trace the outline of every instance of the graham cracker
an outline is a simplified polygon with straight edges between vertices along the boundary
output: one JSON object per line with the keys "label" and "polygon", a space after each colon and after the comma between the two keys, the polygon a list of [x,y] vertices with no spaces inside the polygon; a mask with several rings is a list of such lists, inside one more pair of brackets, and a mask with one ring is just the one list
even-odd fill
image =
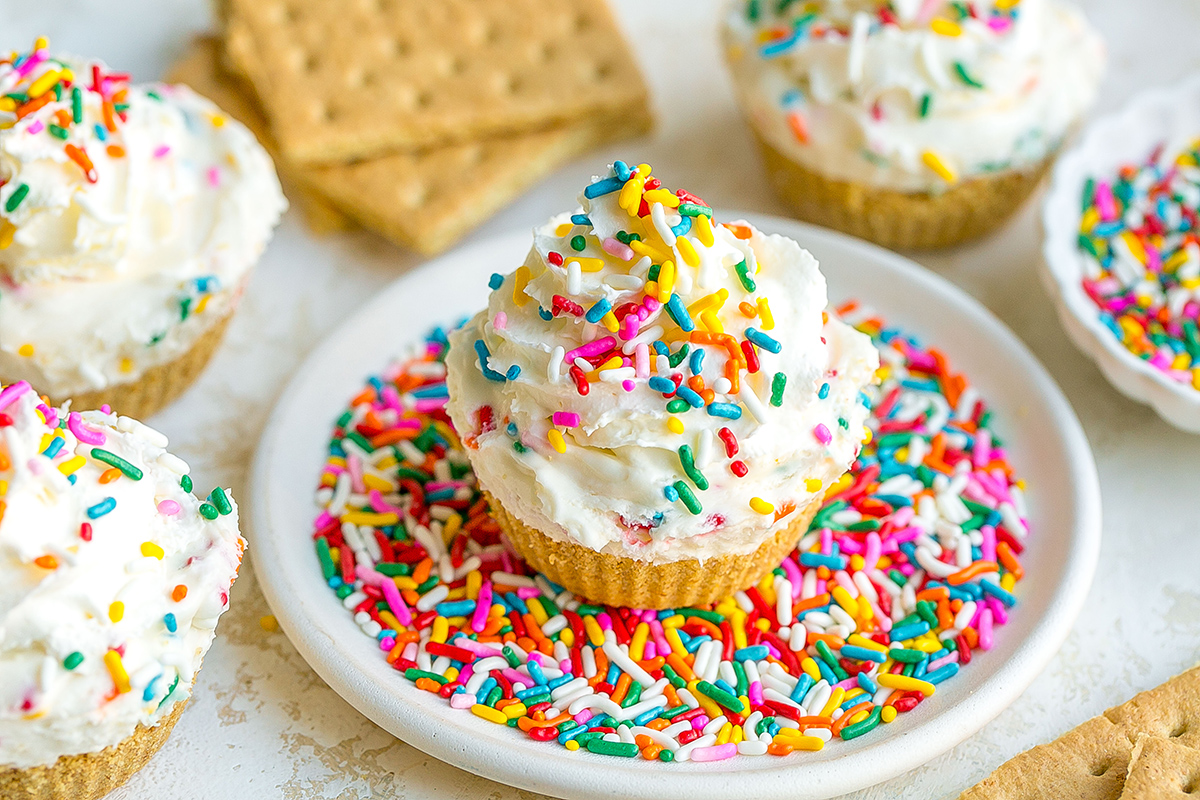
{"label": "graham cracker", "polygon": [[1134,748],[1128,773],[1120,800],[1180,800],[1200,796],[1200,750],[1180,743],[1178,739],[1149,736],[1140,739]]}
{"label": "graham cracker", "polygon": [[226,0],[220,5],[225,24],[225,44],[231,65],[253,85],[282,153],[295,162],[327,163],[530,131],[561,123],[616,113],[646,99],[646,88],[606,3],[593,0],[376,0]]}
{"label": "graham cracker", "polygon": [[1117,800],[1123,797],[1126,777],[1135,754],[1135,743],[1149,737],[1171,739],[1176,747],[1200,748],[1200,667],[1195,667],[1150,690],[1142,692],[1127,702],[1085,722],[1052,742],[1038,746],[1015,757],[998,768],[987,778],[961,795],[959,800],[1057,800],[1062,797],[1077,800]]}
{"label": "graham cracker", "polygon": [[[342,216],[378,232],[395,242],[425,254],[438,253],[561,164],[604,143],[645,133],[652,127],[652,117],[642,97],[610,114],[521,136],[505,137],[412,152],[400,152],[356,163],[320,166],[301,166],[280,157],[272,139],[264,138],[264,146],[276,156],[281,175],[309,198],[318,198]],[[235,116],[245,113],[257,118],[244,123],[253,129],[264,127],[263,118],[236,81],[221,72],[219,48],[213,40],[199,40],[188,55],[170,73],[172,77],[213,99]]]}

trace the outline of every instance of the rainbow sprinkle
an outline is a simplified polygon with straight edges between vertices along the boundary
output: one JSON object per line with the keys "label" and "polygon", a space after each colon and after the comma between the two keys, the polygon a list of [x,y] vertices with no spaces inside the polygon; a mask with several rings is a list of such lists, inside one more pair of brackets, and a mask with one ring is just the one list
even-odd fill
{"label": "rainbow sprinkle", "polygon": [[852,468],[830,491],[798,548],[759,584],[709,607],[653,611],[593,605],[532,572],[503,542],[444,409],[446,335],[435,330],[418,355],[371,379],[337,421],[317,493],[319,506],[313,537],[323,578],[395,670],[420,689],[445,697],[451,707],[571,750],[670,762],[820,750],[832,739],[852,740],[912,709],[971,661],[974,649],[989,650],[1014,603],[1027,529],[1022,483],[1015,479],[984,402],[937,350],[923,348],[854,303],[837,311],[873,339],[881,354],[880,386],[870,389],[872,438]]}
{"label": "rainbow sprinkle", "polygon": [[1083,288],[1100,310],[1100,320],[1128,350],[1173,380],[1200,389],[1200,304],[1197,300],[1200,283],[1200,145],[1200,138],[1167,163],[1159,146],[1144,163],[1123,165],[1113,181],[1088,179],[1082,194],[1082,216],[1078,241],[1084,264]]}

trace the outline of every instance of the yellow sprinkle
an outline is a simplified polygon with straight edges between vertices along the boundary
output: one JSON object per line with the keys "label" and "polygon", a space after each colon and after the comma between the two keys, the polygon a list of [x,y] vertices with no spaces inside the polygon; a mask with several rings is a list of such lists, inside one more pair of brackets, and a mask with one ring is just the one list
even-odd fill
{"label": "yellow sprinkle", "polygon": [[710,332],[719,334],[724,332],[723,326],[713,310],[707,310],[700,313],[699,318],[706,330]]}
{"label": "yellow sprinkle", "polygon": [[823,485],[821,480],[813,478],[806,479],[805,484],[806,491],[813,493],[819,492]]}
{"label": "yellow sprinkle", "polygon": [[140,548],[141,554],[145,557],[152,557],[161,560],[164,556],[164,551],[160,546],[152,542],[146,541],[148,542],[143,542]]}
{"label": "yellow sprinkle", "polygon": [[1080,233],[1088,233],[1101,221],[1098,209],[1094,207],[1090,207],[1083,215],[1081,219],[1080,228]]}
{"label": "yellow sprinkle", "polygon": [[848,724],[855,724],[864,720],[869,716],[871,712],[864,709],[854,714],[850,719]]}
{"label": "yellow sprinkle", "polygon": [[774,513],[774,506],[768,502],[759,497],[753,497],[749,502],[750,508],[757,513],[763,515],[769,515]]}
{"label": "yellow sprinkle", "polygon": [[580,746],[579,742],[574,739],[571,739],[566,742],[565,747],[568,751],[574,752],[579,750],[581,746]]}
{"label": "yellow sprinkle", "polygon": [[13,98],[7,97],[0,97],[0,111],[6,111],[10,112],[15,110],[17,104]]}
{"label": "yellow sprinkle", "polygon": [[559,224],[555,230],[555,236],[561,237],[564,236],[570,232],[574,226],[573,223],[567,223]]}
{"label": "yellow sprinkle", "polygon": [[439,643],[445,643],[449,632],[449,621],[443,616],[437,615],[432,624],[432,628],[430,640]]}
{"label": "yellow sprinkle", "polygon": [[681,236],[676,239],[676,246],[685,263],[689,266],[694,267],[700,265],[700,259],[698,254],[691,242],[685,237]]}
{"label": "yellow sprinkle", "polygon": [[471,706],[472,713],[481,718],[499,725],[503,725],[507,724],[508,718],[503,712],[482,704],[477,703]]}
{"label": "yellow sprinkle", "polygon": [[224,117],[219,115],[215,115],[211,117],[211,123],[213,127],[220,128],[225,125],[226,121]]}
{"label": "yellow sprinkle", "polygon": [[704,311],[710,309],[719,311],[728,298],[729,294],[727,289],[722,288],[716,292],[702,297],[691,304],[688,308],[689,315],[694,318]]}
{"label": "yellow sprinkle", "polygon": [[272,615],[266,615],[261,617],[260,616],[259,624],[261,629],[267,632],[273,632],[278,630],[278,620]]}
{"label": "yellow sprinkle", "polygon": [[118,694],[128,693],[131,689],[129,676],[123,664],[120,653],[115,650],[109,650],[105,655],[103,659],[105,664],[116,687]]}
{"label": "yellow sprinkle", "polygon": [[650,257],[653,262],[657,263],[661,263],[672,258],[672,254],[658,247],[653,243],[642,240],[635,240],[630,242],[629,246],[638,255]]}
{"label": "yellow sprinkle", "polygon": [[1185,370],[1189,368],[1191,360],[1189,355],[1185,352],[1178,355],[1172,362],[1171,369],[1176,370]]}
{"label": "yellow sprinkle", "polygon": [[650,632],[649,627],[645,622],[641,622],[634,631],[629,646],[629,655],[636,661],[641,661],[644,657],[644,648]]}
{"label": "yellow sprinkle", "polygon": [[579,264],[582,272],[588,273],[601,271],[605,265],[604,259],[573,256],[566,259],[564,266],[569,266],[570,263],[575,262]]}
{"label": "yellow sprinkle", "polygon": [[771,330],[775,327],[774,322],[773,315],[769,306],[768,298],[764,297],[760,297],[757,301],[757,306],[762,329],[765,330]]}
{"label": "yellow sprinkle", "polygon": [[943,36],[956,37],[962,35],[962,30],[960,26],[952,21],[939,17],[932,20],[930,27],[936,33]]}
{"label": "yellow sprinkle", "polygon": [[31,84],[27,92],[29,98],[34,99],[44,94],[48,91],[59,81],[61,74],[58,70],[51,69],[46,72]]}
{"label": "yellow sprinkle", "polygon": [[714,242],[714,238],[712,226],[709,217],[703,215],[698,215],[694,219],[692,230],[699,242],[706,247],[711,247]]}
{"label": "yellow sprinkle", "polygon": [[675,281],[675,263],[671,260],[666,260],[661,266],[658,277],[658,298],[659,302],[664,304],[668,302],[674,287]]}
{"label": "yellow sprinkle", "polygon": [[658,283],[655,281],[647,281],[642,288],[646,296],[650,296],[657,297],[658,289]]}
{"label": "yellow sprinkle", "polygon": [[405,590],[405,589],[414,590],[419,586],[414,579],[408,576],[395,576],[393,580],[398,589]]}
{"label": "yellow sprinkle", "polygon": [[446,521],[443,527],[443,536],[448,537],[446,541],[450,541],[453,537],[460,529],[463,521],[461,514],[455,513],[450,516]]}
{"label": "yellow sprinkle", "polygon": [[856,633],[851,635],[846,641],[850,644],[860,647],[873,650],[884,653],[888,652],[888,647],[865,637],[860,634]]}
{"label": "yellow sprinkle", "polygon": [[[850,557],[850,569],[852,573],[862,570],[865,566],[865,559],[859,554],[855,554]],[[860,597],[860,601],[865,598]]]}
{"label": "yellow sprinkle", "polygon": [[733,732],[733,726],[731,722],[726,722],[720,729],[717,736],[716,745],[722,745],[729,742]]}
{"label": "yellow sprinkle", "polygon": [[675,434],[682,434],[686,428],[683,423],[677,416],[673,416],[668,419],[668,429]]}
{"label": "yellow sprinkle", "polygon": [[882,687],[906,691],[920,690],[925,697],[932,696],[937,688],[929,682],[899,674],[881,673],[876,676],[876,682]]}
{"label": "yellow sprinkle", "polygon": [[529,296],[525,293],[525,289],[531,277],[531,273],[528,267],[524,265],[515,270],[513,290],[513,300],[515,305],[522,307],[530,300]]}
{"label": "yellow sprinkle", "polygon": [[614,356],[598,366],[596,372],[618,368],[622,366],[622,360],[620,356]]}
{"label": "yellow sprinkle", "polygon": [[34,345],[27,343],[22,345],[18,349],[18,354],[23,357],[30,357],[34,355]]}
{"label": "yellow sprinkle", "polygon": [[601,321],[607,330],[612,333],[617,333],[621,325],[611,310],[602,317]]}
{"label": "yellow sprinkle", "polygon": [[559,637],[562,642],[569,648],[574,646],[574,633],[569,627],[560,632]]}
{"label": "yellow sprinkle", "polygon": [[1010,592],[1015,588],[1016,578],[1012,573],[1006,573],[1001,577],[1000,584],[1003,589]]}
{"label": "yellow sprinkle", "polygon": [[1193,388],[1200,390],[1200,367],[1192,369],[1192,380]]}
{"label": "yellow sprinkle", "polygon": [[891,723],[896,717],[898,712],[894,706],[884,706],[881,712],[881,721],[884,723]]}
{"label": "yellow sprinkle", "polygon": [[852,616],[856,616],[858,611],[857,602],[843,586],[839,585],[835,585],[830,591],[833,598],[844,610]]}
{"label": "yellow sprinkle", "polygon": [[213,295],[205,295],[197,304],[194,310],[194,314],[199,314],[204,312],[212,296]]}
{"label": "yellow sprinkle", "polygon": [[65,475],[71,475],[79,469],[86,463],[86,459],[82,456],[77,455],[59,464],[58,468],[61,473]]}
{"label": "yellow sprinkle", "polygon": [[[867,597],[860,595],[857,599],[857,613],[854,615],[856,619],[866,621],[874,618],[874,612]],[[861,569],[860,565],[857,569]]]}
{"label": "yellow sprinkle", "polygon": [[562,433],[556,429],[550,429],[547,434],[547,438],[554,450],[561,454],[566,452],[566,444]]}
{"label": "yellow sprinkle", "polygon": [[132,359],[123,356],[119,363],[119,368],[121,372],[127,374],[133,371],[134,365]]}
{"label": "yellow sprinkle", "polygon": [[1122,239],[1125,241],[1134,257],[1144,266],[1147,262],[1147,256],[1145,248],[1139,238],[1129,230],[1125,230],[1121,234]]}
{"label": "yellow sprinkle", "polygon": [[6,249],[12,244],[15,234],[16,226],[7,220],[0,220],[0,250]]}
{"label": "yellow sprinkle", "polygon": [[585,632],[590,643],[594,646],[602,646],[604,642],[604,637],[603,632],[599,625],[591,615],[586,615],[584,619]]}
{"label": "yellow sprinkle", "polygon": [[957,176],[935,152],[931,151],[925,151],[922,155],[922,162],[948,183],[953,183],[957,181]]}
{"label": "yellow sprinkle", "polygon": [[374,489],[385,493],[393,491],[395,487],[391,482],[377,475],[367,473],[362,475],[362,482],[367,489]]}
{"label": "yellow sprinkle", "polygon": [[516,719],[524,715],[528,708],[522,703],[518,702],[506,706],[502,711],[507,720]]}
{"label": "yellow sprinkle", "polygon": [[805,657],[801,663],[802,670],[816,681],[822,680],[820,670],[813,658],[809,657]]}
{"label": "yellow sprinkle", "polygon": [[529,612],[534,618],[539,626],[543,625],[547,622],[549,618],[544,606],[540,603],[529,603],[527,606]]}
{"label": "yellow sprinkle", "polygon": [[658,189],[650,190],[643,192],[643,198],[648,203],[659,203],[668,208],[677,208],[680,204],[680,199],[668,190],[660,188]]}
{"label": "yellow sprinkle", "polygon": [[868,444],[872,441],[873,437],[873,433],[869,427],[864,426],[863,431],[863,443]]}
{"label": "yellow sprinkle", "polygon": [[111,621],[115,623],[119,622],[123,619],[124,611],[124,605],[122,601],[115,601],[110,604],[108,611],[108,615]]}
{"label": "yellow sprinkle", "polygon": [[394,512],[387,512],[383,513],[360,511],[346,512],[341,518],[340,522],[376,527],[394,525],[399,522],[399,515]]}

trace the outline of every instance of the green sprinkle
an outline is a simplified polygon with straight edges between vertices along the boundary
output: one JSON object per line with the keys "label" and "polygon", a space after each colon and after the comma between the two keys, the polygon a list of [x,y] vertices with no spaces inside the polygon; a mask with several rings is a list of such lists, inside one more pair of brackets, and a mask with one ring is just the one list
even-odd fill
{"label": "green sprinkle", "polygon": [[936,627],[938,623],[938,619],[936,613],[936,605],[928,600],[923,600],[916,603],[916,613],[925,621],[929,623],[931,627]]}
{"label": "green sprinkle", "polygon": [[877,727],[880,722],[882,706],[874,706],[869,716],[860,722],[847,726],[841,730],[840,737],[844,740],[848,740],[853,739],[866,733]]}
{"label": "green sprinkle", "polygon": [[923,660],[926,656],[923,652],[916,650],[911,650],[899,648],[893,648],[888,651],[888,656],[895,661],[902,663],[911,664],[918,663]]}
{"label": "green sprinkle", "polygon": [[929,114],[932,102],[932,95],[927,93],[921,97],[918,112],[920,118],[926,118]]}
{"label": "green sprinkle", "polygon": [[657,264],[653,264],[650,268],[647,273],[647,281],[657,281],[661,269],[661,265]]}
{"label": "green sprinkle", "polygon": [[687,356],[690,350],[690,344],[685,342],[676,353],[668,356],[668,363],[673,368],[678,367]]}
{"label": "green sprinkle", "polygon": [[627,708],[639,702],[642,691],[642,685],[636,681],[633,681],[628,690],[625,697],[620,704],[622,708]]}
{"label": "green sprinkle", "polygon": [[22,202],[28,194],[30,190],[28,184],[21,183],[12,193],[6,202],[5,207],[6,212],[12,212],[19,207]]}
{"label": "green sprinkle", "polygon": [[[328,542],[324,536],[321,536],[316,539],[316,547],[317,555],[321,565],[323,577],[328,581],[337,575],[337,568],[332,559]],[[206,518],[213,519],[216,515],[216,509],[212,508],[213,516],[209,517],[205,514]],[[202,515],[204,506],[201,505]]]}
{"label": "green sprinkle", "polygon": [[681,203],[677,209],[676,209],[681,216],[703,216],[712,217],[712,208],[694,203]]}
{"label": "green sprinkle", "polygon": [[773,376],[770,401],[770,405],[776,407],[781,407],[786,386],[787,378],[786,374],[782,372],[778,372]]}
{"label": "green sprinkle", "polygon": [[496,703],[503,698],[503,688],[497,685],[492,688],[488,693],[485,700],[483,702],[484,705],[494,708]]}
{"label": "green sprinkle", "polygon": [[344,438],[353,442],[368,453],[372,453],[375,449],[366,438],[356,431],[348,431]]}
{"label": "green sprinkle", "polygon": [[760,4],[759,0],[749,0],[747,7],[747,19],[751,22],[757,22],[760,16]]}
{"label": "green sprinkle", "polygon": [[709,483],[707,479],[700,470],[696,467],[693,453],[691,447],[685,444],[678,449],[679,458],[685,474],[691,479],[698,489],[705,490],[709,488]]}
{"label": "green sprinkle", "polygon": [[183,475],[180,479],[180,486],[187,492],[192,492],[193,488],[193,484],[192,480],[189,475]]}
{"label": "green sprinkle", "polygon": [[584,250],[586,246],[586,240],[584,236],[580,235],[575,235],[570,241],[570,245],[576,252],[580,252]]}
{"label": "green sprinkle", "polygon": [[985,86],[972,76],[962,62],[956,60],[954,67],[956,73],[962,81],[973,88],[981,89]]}
{"label": "green sprinkle", "polygon": [[51,124],[46,127],[50,134],[61,140],[65,140],[70,136],[66,129],[54,124]]}
{"label": "green sprinkle", "polygon": [[513,450],[518,453],[522,454],[526,453],[528,448],[522,443],[518,440],[514,440],[512,446]]}
{"label": "green sprinkle", "polygon": [[223,489],[219,485],[212,490],[208,500],[215,506],[221,515],[227,515],[232,513],[233,509],[232,505]]}
{"label": "green sprinkle", "polygon": [[83,654],[77,651],[71,653],[64,659],[63,664],[64,668],[68,670],[74,670],[83,662],[84,658]]}
{"label": "green sprinkle", "polygon": [[681,480],[674,482],[673,486],[678,493],[680,498],[691,514],[698,515],[702,512],[702,506],[686,483]]}
{"label": "green sprinkle", "polygon": [[735,268],[736,273],[743,287],[747,292],[752,293],[756,291],[756,283],[750,275],[744,258]]}
{"label": "green sprinkle", "polygon": [[659,754],[659,760],[665,763],[671,763],[674,759],[674,753],[670,750],[664,747]]}
{"label": "green sprinkle", "polygon": [[696,689],[719,705],[738,714],[744,714],[749,712],[740,698],[727,692],[715,685],[706,681],[699,681],[696,685]]}
{"label": "green sprinkle", "polygon": [[695,617],[702,619],[719,626],[722,623],[727,621],[726,618],[717,612],[707,610],[698,608],[690,608],[683,612],[685,619]]}
{"label": "green sprinkle", "polygon": [[[686,681],[680,676],[675,671],[670,665],[664,665],[663,668],[664,675],[675,689],[686,687]],[[674,709],[669,712],[665,712],[659,716],[669,719],[687,710],[687,706],[682,706],[677,709]]]}
{"label": "green sprinkle", "polygon": [[748,691],[749,685],[748,679],[742,662],[735,660],[733,663],[733,669],[737,679],[736,684],[736,688],[738,696],[746,695]]}
{"label": "green sprinkle", "polygon": [[445,685],[448,681],[445,677],[434,672],[425,671],[415,668],[408,668],[404,674],[405,678],[415,683],[419,678],[427,678],[435,681],[441,685]]}
{"label": "green sprinkle", "polygon": [[128,478],[136,481],[143,479],[143,472],[139,469],[124,459],[106,450],[99,448],[93,448],[91,452],[92,457],[99,461],[117,469]]}
{"label": "green sprinkle", "polygon": [[211,520],[215,519],[220,515],[216,507],[209,503],[205,502],[200,505],[199,510],[200,514],[206,519]]}
{"label": "green sprinkle", "polygon": [[640,752],[637,744],[625,742],[611,742],[603,739],[601,734],[601,738],[590,738],[586,744],[588,751],[598,754],[630,758],[636,757]]}
{"label": "green sprinkle", "polygon": [[412,573],[410,565],[403,563],[395,563],[381,562],[374,565],[375,570],[381,574],[389,577],[406,576]]}
{"label": "green sprinkle", "polygon": [[80,124],[83,120],[82,90],[77,86],[72,89],[72,105],[73,123]]}
{"label": "green sprinkle", "polygon": [[343,584],[336,590],[335,594],[339,600],[343,600],[348,596],[354,592],[354,587],[351,585]]}

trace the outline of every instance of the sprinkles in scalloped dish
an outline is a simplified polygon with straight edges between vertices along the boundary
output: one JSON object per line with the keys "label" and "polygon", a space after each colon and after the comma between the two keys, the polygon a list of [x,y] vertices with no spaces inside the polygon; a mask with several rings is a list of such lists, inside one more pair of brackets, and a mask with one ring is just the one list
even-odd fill
{"label": "sprinkles in scalloped dish", "polygon": [[833,739],[852,740],[912,709],[970,663],[974,650],[991,648],[1014,603],[1027,527],[1022,483],[1015,478],[982,398],[944,359],[852,302],[838,312],[871,338],[880,351],[882,385],[869,389],[871,437],[848,474],[831,486],[799,547],[759,584],[702,608],[643,610],[591,604],[529,569],[507,545],[478,488],[464,450],[444,411],[446,335],[436,330],[416,355],[371,378],[337,422],[316,496],[321,509],[312,534],[324,579],[395,670],[421,689],[444,697],[450,706],[539,740],[605,755],[663,761],[704,761],[821,749]]}
{"label": "sprinkles in scalloped dish", "polygon": [[1100,320],[1128,350],[1173,380],[1200,388],[1200,267],[1200,137],[1177,154],[1164,153],[1160,145],[1143,164],[1124,164],[1112,178],[1088,179],[1082,194],[1083,213],[1078,240],[1084,268],[1082,287],[1100,310]]}

